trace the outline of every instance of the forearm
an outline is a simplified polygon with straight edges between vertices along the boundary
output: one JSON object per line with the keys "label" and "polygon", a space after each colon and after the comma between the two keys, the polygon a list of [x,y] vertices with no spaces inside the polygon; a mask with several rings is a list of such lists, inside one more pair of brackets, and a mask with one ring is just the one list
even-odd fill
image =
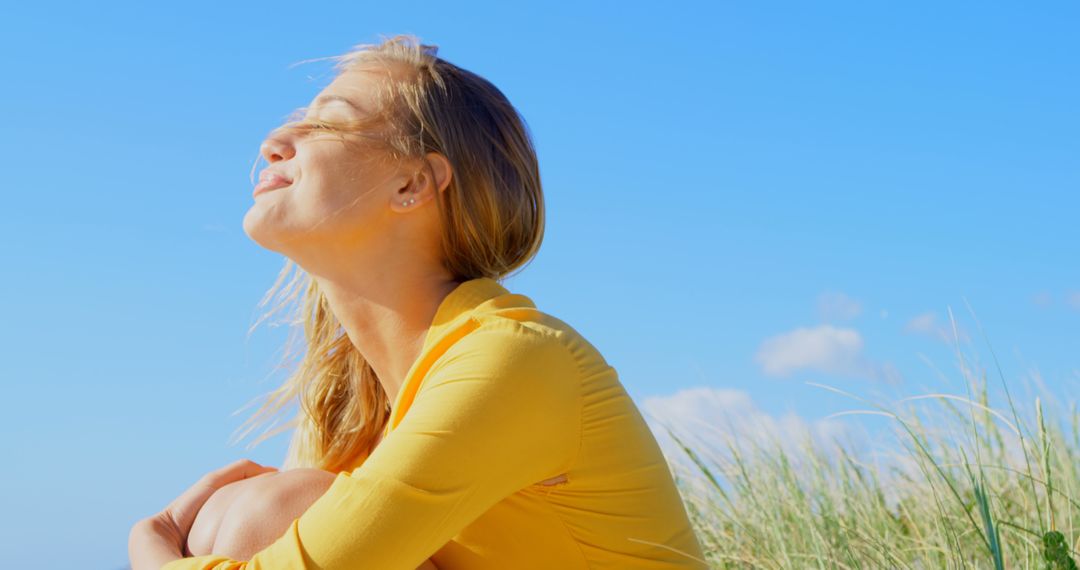
{"label": "forearm", "polygon": [[167,563],[184,557],[175,545],[181,542],[176,529],[154,518],[150,518],[139,522],[134,525],[129,535],[129,557],[131,570],[158,570]]}

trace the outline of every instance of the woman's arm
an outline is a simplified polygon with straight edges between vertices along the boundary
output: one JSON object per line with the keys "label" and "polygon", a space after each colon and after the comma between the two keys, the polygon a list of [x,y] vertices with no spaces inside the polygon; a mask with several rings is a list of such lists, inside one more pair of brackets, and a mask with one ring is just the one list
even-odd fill
{"label": "woman's arm", "polygon": [[[329,487],[335,479],[334,473],[318,469],[297,468],[280,472],[265,474],[233,483],[218,490],[199,513],[188,540],[188,554],[195,556],[210,554],[226,556],[235,560],[248,560],[257,552],[265,548],[286,532],[293,521],[301,516]],[[430,558],[420,566],[417,570],[438,570]]]}
{"label": "woman's arm", "polygon": [[135,523],[130,531],[128,545],[130,567],[139,570],[157,570],[179,560],[183,560],[186,540],[201,509],[215,492],[229,483],[277,470],[273,467],[263,466],[246,459],[242,459],[206,474],[171,502],[159,513]]}
{"label": "woman's arm", "polygon": [[413,570],[499,501],[532,484],[569,471],[575,464],[581,441],[582,394],[581,375],[575,352],[558,337],[500,319],[470,332],[455,342],[428,372],[406,414],[364,463],[353,471],[338,473],[329,488],[281,533],[278,538],[245,561],[216,554],[171,561],[160,570],[274,570],[294,568]]}

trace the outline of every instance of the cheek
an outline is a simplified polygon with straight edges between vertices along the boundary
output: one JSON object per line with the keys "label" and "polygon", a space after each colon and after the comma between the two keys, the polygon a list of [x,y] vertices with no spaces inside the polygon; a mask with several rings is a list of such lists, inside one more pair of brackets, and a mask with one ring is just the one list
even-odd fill
{"label": "cheek", "polygon": [[244,231],[250,238],[266,248],[280,251],[287,247],[291,248],[304,243],[334,242],[351,239],[358,230],[379,225],[372,217],[377,210],[373,201],[374,193],[366,195],[341,182],[335,183],[334,178],[309,176],[290,186],[259,195],[246,214],[243,221]]}
{"label": "cheek", "polygon": [[322,231],[335,234],[359,227],[366,227],[372,225],[385,209],[386,204],[379,203],[385,193],[378,180],[374,180],[364,172],[350,171],[342,169],[327,170],[321,173],[317,180],[308,180],[290,197],[289,206],[295,210],[296,218],[301,219],[311,227],[317,226]]}
{"label": "cheek", "polygon": [[389,211],[387,185],[393,183],[389,171],[349,159],[340,153],[312,154],[308,155],[298,167],[299,175],[292,185],[257,196],[243,221],[244,230],[250,238],[268,249],[281,250],[301,243],[354,241],[368,239],[368,234],[379,233]]}

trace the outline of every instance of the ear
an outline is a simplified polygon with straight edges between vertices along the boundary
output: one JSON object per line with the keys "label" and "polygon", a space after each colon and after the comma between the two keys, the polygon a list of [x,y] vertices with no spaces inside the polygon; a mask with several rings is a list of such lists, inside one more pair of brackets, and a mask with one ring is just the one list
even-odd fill
{"label": "ear", "polygon": [[435,192],[443,192],[449,185],[453,175],[453,169],[448,159],[439,152],[428,152],[418,170],[394,196],[391,206],[393,210],[400,212],[410,211],[435,198]]}

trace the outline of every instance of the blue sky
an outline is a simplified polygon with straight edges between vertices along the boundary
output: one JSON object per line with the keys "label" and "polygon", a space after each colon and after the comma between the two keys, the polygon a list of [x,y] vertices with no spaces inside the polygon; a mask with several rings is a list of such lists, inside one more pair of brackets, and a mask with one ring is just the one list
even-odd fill
{"label": "blue sky", "polygon": [[240,221],[251,204],[249,173],[263,136],[332,80],[330,63],[292,64],[337,54],[384,34],[411,33],[440,46],[440,56],[493,80],[525,116],[536,142],[548,206],[547,238],[536,260],[506,284],[578,329],[605,354],[636,401],[660,401],[688,388],[707,388],[767,418],[791,414],[811,423],[854,405],[805,382],[822,382],[861,394],[911,395],[940,390],[962,393],[954,348],[940,338],[950,307],[959,320],[965,352],[990,361],[970,304],[1018,395],[1037,378],[1062,402],[1075,400],[1080,382],[1080,269],[1077,259],[1080,158],[1080,10],[1075,3],[706,3],[690,4],[560,3],[229,3],[190,2],[157,6],[114,2],[98,6],[51,3],[8,7],[0,20],[5,214],[0,243],[7,268],[0,284],[5,430],[0,558],[20,566],[118,568],[126,562],[126,536],[132,522],[156,512],[204,473],[240,457],[279,465],[288,441],[282,435],[249,451],[226,443],[246,415],[232,413],[285,378],[273,369],[286,332],[264,328],[244,336],[283,261],[245,237]]}

